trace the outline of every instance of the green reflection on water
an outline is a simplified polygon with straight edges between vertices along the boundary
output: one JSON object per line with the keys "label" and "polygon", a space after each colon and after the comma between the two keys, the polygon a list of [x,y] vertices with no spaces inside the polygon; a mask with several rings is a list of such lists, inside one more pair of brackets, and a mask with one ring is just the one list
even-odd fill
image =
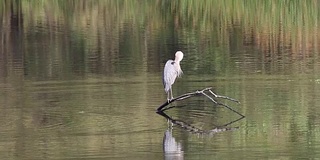
{"label": "green reflection on water", "polygon": [[[204,0],[200,1],[136,1],[132,0],[114,1],[44,1],[24,0],[20,1],[0,1],[0,41],[0,71],[2,122],[15,122],[2,124],[1,154],[11,150],[17,150],[16,154],[27,155],[43,147],[46,141],[50,142],[46,152],[56,151],[53,157],[63,155],[72,157],[78,154],[77,147],[86,153],[75,157],[82,157],[100,154],[105,157],[122,155],[119,150],[131,149],[129,155],[142,150],[146,152],[157,152],[161,150],[161,141],[166,125],[162,118],[155,115],[154,111],[165,99],[161,84],[161,73],[166,60],[173,57],[175,50],[181,50],[186,54],[181,64],[185,74],[174,84],[174,96],[212,85],[218,93],[239,99],[243,105],[234,107],[247,116],[239,125],[241,130],[211,140],[202,148],[198,139],[189,135],[179,138],[192,145],[200,146],[197,150],[210,158],[210,148],[225,150],[217,156],[233,158],[230,154],[234,148],[245,151],[242,156],[249,157],[251,151],[262,157],[276,157],[280,150],[285,153],[284,157],[309,157],[319,155],[319,138],[318,101],[319,93],[318,18],[318,1],[239,1],[235,0],[223,1]],[[177,111],[176,116],[186,117],[194,115]],[[14,154],[7,154],[7,159],[14,159]],[[38,151],[34,157],[42,157]],[[31,146],[35,148],[26,149]]]}
{"label": "green reflection on water", "polygon": [[[84,77],[87,73],[105,74],[109,75],[118,74],[139,74],[143,72],[159,72],[164,62],[177,50],[183,50],[186,54],[185,65],[187,72],[196,73],[200,70],[207,74],[233,75],[238,68],[235,64],[241,65],[247,72],[280,73],[294,74],[298,71],[301,64],[306,66],[301,72],[320,70],[315,61],[319,57],[315,54],[317,50],[317,33],[318,9],[315,1],[281,1],[277,2],[261,1],[187,1],[128,1],[41,1],[4,1],[1,6],[3,23],[2,39],[10,42],[2,46],[3,53],[15,52],[14,48],[18,48],[17,54],[21,54],[25,65],[27,65],[26,74],[37,77],[62,78],[74,73]],[[11,60],[20,57],[7,57]],[[12,30],[16,36],[12,35]]]}

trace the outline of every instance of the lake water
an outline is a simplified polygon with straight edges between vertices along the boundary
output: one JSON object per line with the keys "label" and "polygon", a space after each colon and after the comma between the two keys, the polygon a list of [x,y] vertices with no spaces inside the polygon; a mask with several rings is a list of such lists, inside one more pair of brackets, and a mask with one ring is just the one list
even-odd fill
{"label": "lake water", "polygon": [[[134,0],[112,1],[57,1],[9,0],[0,3],[0,159],[14,160],[19,159],[264,159],[313,159],[320,158],[320,92],[319,11],[317,1],[239,1],[235,0],[219,1],[166,1],[149,0],[141,1]],[[178,78],[173,86],[173,95],[177,96],[210,87],[216,94],[223,95],[239,100],[240,104],[222,99],[215,99],[226,104],[246,117],[239,120],[240,116],[224,107],[215,105],[203,95],[170,104],[174,108],[164,111],[166,115],[175,120],[202,131],[212,131],[204,134],[191,131],[178,125],[168,123],[165,117],[156,113],[157,108],[167,101],[162,84],[161,76],[166,60],[174,58],[174,53],[179,50],[184,51],[184,58],[181,62],[181,67],[184,73],[182,78]]]}

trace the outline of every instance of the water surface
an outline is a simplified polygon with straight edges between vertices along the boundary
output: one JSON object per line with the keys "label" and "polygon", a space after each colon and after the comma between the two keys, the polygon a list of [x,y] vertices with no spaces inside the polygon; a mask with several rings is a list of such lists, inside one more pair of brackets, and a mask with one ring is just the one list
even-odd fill
{"label": "water surface", "polygon": [[[172,159],[295,159],[302,158],[311,159],[320,157],[319,107],[320,101],[320,66],[318,38],[318,1],[283,1],[279,2],[237,1],[129,1],[45,1],[23,1],[6,1],[0,4],[0,96],[0,159]],[[237,129],[207,134],[190,132],[176,125],[169,129],[166,118],[156,113],[156,109],[167,100],[161,81],[162,70],[166,60],[174,58],[174,53],[179,49],[185,54],[181,64],[184,75],[175,82],[172,93],[176,96],[210,87],[217,94],[228,96],[240,100],[240,104],[221,99],[217,100],[227,104],[247,117],[228,125],[224,125],[238,119],[238,115],[223,107],[214,105],[204,97],[194,97],[184,101],[174,102],[175,108],[165,111],[168,115],[202,130],[233,128]]]}

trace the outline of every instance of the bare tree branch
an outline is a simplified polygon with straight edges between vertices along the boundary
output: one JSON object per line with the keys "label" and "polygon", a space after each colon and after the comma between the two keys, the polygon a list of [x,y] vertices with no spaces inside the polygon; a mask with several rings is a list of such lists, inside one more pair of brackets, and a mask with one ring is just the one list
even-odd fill
{"label": "bare tree branch", "polygon": [[[218,98],[225,99],[238,103],[241,103],[237,100],[226,96],[222,96],[214,93],[211,89],[211,87],[208,88],[204,88],[203,90],[198,90],[194,92],[184,94],[177,97],[169,100],[164,103],[159,107],[158,107],[157,111],[162,111],[167,110],[175,107],[173,106],[174,107],[165,108],[166,106],[175,101],[180,101],[185,99],[190,98],[194,96],[201,96],[201,95],[205,96],[213,102],[214,104],[223,106],[239,115],[243,118],[246,117],[229,106],[225,104],[219,102],[214,99],[210,96],[207,94],[211,94],[214,98]],[[206,91],[208,92],[210,93],[206,93]]]}

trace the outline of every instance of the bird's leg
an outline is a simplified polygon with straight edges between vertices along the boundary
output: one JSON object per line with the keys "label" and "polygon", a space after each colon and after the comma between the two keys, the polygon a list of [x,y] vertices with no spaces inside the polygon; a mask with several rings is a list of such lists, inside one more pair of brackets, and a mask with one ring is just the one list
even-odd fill
{"label": "bird's leg", "polygon": [[167,96],[167,100],[169,104],[170,100],[169,98],[170,94],[169,96],[170,93],[168,91]]}
{"label": "bird's leg", "polygon": [[168,128],[172,128],[173,126],[173,124],[168,118],[167,121]]}
{"label": "bird's leg", "polygon": [[173,99],[172,88],[170,88],[171,98],[172,99]]}

